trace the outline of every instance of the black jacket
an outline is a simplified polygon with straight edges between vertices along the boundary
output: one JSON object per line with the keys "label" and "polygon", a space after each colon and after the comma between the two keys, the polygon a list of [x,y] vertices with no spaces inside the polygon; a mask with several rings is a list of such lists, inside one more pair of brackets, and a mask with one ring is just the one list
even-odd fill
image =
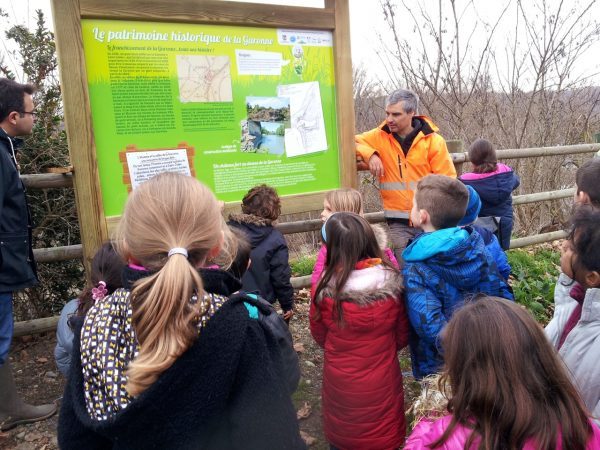
{"label": "black jacket", "polygon": [[0,292],[10,292],[33,286],[37,283],[37,273],[32,248],[32,225],[25,192],[25,188],[20,178],[11,148],[11,144],[15,151],[23,142],[19,139],[9,137],[0,127]]}
{"label": "black jacket", "polygon": [[305,445],[300,437],[295,411],[281,375],[280,356],[273,336],[264,332],[257,320],[250,318],[242,296],[237,296],[224,303],[206,325],[195,343],[145,391],[111,419],[104,421],[93,421],[87,413],[84,396],[80,349],[81,318],[75,324],[74,351],[70,373],[63,397],[58,428],[58,440],[60,449],[259,449],[303,449]]}
{"label": "black jacket", "polygon": [[287,311],[293,308],[293,300],[294,290],[290,282],[291,272],[287,244],[282,234],[271,225],[271,221],[254,215],[244,214],[230,215],[228,225],[233,226],[243,231],[248,238],[252,248],[251,255],[251,266],[242,279],[244,292],[255,292],[271,303],[278,300],[283,310]]}

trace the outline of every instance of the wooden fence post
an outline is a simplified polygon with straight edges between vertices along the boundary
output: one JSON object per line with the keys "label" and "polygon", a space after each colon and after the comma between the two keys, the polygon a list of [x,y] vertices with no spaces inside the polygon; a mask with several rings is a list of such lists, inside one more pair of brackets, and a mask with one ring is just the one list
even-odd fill
{"label": "wooden fence post", "polygon": [[[446,142],[449,153],[464,153],[464,142],[461,140],[456,140],[447,140]],[[455,166],[458,177],[462,174],[462,169],[463,163],[462,162],[458,163],[455,163]]]}

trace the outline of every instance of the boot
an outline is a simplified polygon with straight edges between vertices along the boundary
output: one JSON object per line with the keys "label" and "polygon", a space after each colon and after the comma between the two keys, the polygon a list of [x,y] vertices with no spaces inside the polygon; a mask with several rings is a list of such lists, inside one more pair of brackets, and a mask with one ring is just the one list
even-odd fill
{"label": "boot", "polygon": [[10,429],[20,424],[30,423],[46,419],[53,415],[57,409],[56,404],[50,404],[38,406],[32,406],[24,403],[17,393],[9,362],[7,360],[4,365],[0,366],[0,431],[2,432]]}

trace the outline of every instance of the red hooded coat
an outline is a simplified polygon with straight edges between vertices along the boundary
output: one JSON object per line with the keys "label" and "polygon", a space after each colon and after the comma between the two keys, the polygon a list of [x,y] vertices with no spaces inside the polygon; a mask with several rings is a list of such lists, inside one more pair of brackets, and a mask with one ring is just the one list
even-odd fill
{"label": "red hooded coat", "polygon": [[[323,373],[322,408],[325,436],[331,444],[340,449],[387,449],[398,448],[404,443],[405,431],[404,398],[402,376],[396,352],[407,345],[409,324],[401,294],[402,286],[401,276],[380,265],[353,271],[341,295],[344,325],[338,327],[334,313],[334,302],[326,288],[315,302],[311,303],[310,320],[311,333],[318,344],[324,348],[325,357]],[[315,316],[317,307],[322,315],[319,321]]]}

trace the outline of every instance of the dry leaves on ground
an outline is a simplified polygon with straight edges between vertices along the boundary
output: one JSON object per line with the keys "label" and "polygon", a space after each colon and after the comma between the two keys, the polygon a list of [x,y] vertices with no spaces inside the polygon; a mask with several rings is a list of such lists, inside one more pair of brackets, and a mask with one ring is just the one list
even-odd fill
{"label": "dry leaves on ground", "polygon": [[297,417],[300,421],[300,419],[305,419],[309,417],[312,411],[312,407],[311,406],[308,402],[304,402],[303,406],[297,411]]}
{"label": "dry leaves on ground", "polygon": [[293,347],[294,349],[297,353],[301,353],[305,352],[305,348],[303,344],[304,343],[296,342],[298,343],[294,343]]}
{"label": "dry leaves on ground", "polygon": [[310,446],[315,444],[317,440],[306,432],[300,431],[300,435],[303,440],[307,446]]}

